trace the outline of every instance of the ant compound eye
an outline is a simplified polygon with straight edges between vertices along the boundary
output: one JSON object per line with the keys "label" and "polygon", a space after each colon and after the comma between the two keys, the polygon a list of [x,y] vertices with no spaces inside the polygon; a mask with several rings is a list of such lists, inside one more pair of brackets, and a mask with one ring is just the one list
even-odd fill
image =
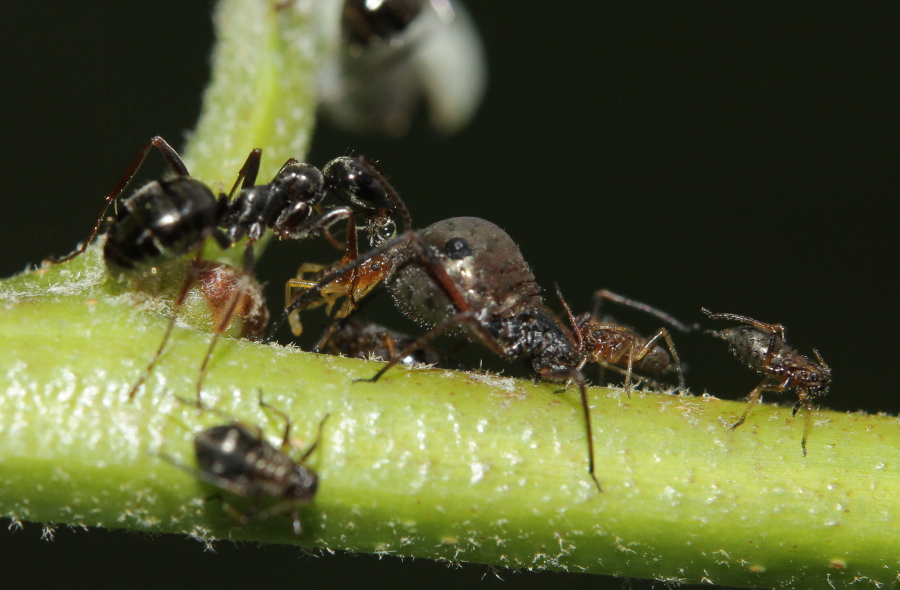
{"label": "ant compound eye", "polygon": [[460,260],[473,255],[473,251],[467,242],[463,238],[452,238],[445,243],[444,250],[448,257],[454,260]]}

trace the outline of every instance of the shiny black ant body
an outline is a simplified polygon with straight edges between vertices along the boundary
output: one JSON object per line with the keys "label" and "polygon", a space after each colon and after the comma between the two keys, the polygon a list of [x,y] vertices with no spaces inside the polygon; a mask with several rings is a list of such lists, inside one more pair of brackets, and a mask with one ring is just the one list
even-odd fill
{"label": "shiny black ant body", "polygon": [[258,502],[267,499],[284,501],[261,515],[276,513],[283,508],[291,508],[293,520],[293,532],[298,536],[304,534],[297,507],[310,503],[316,494],[318,483],[318,474],[303,464],[319,444],[327,414],[320,423],[317,438],[297,461],[286,454],[290,446],[291,420],[285,413],[264,402],[260,390],[259,405],[276,413],[285,420],[285,428],[279,449],[264,439],[260,428],[237,421],[207,428],[194,436],[194,450],[198,468],[190,467],[167,455],[163,458],[202,481],[234,495],[250,499],[253,503],[250,512],[236,515],[240,523],[245,525],[256,511]]}
{"label": "shiny black ant body", "polygon": [[296,309],[305,309],[328,293],[350,273],[378,259],[378,272],[366,274],[367,281],[384,281],[400,312],[430,330],[392,358],[370,381],[375,381],[414,350],[441,333],[455,332],[474,342],[479,342],[504,359],[524,359],[539,379],[561,383],[575,382],[579,389],[586,428],[590,475],[599,490],[600,485],[594,474],[593,436],[583,366],[590,361],[633,366],[635,359],[651,368],[650,352],[656,355],[655,341],[662,337],[672,344],[665,333],[659,333],[650,341],[629,340],[623,353],[607,358],[603,347],[608,342],[607,329],[618,335],[634,334],[623,327],[602,324],[589,316],[576,319],[569,313],[569,328],[545,305],[531,270],[513,240],[498,226],[479,218],[464,217],[444,220],[419,231],[408,232],[384,243],[348,264],[330,272],[293,301],[270,334]]}
{"label": "shiny black ant body", "polygon": [[[343,157],[332,160],[321,169],[289,158],[270,183],[255,186],[262,150],[254,149],[247,158],[229,195],[214,195],[212,190],[200,181],[190,177],[186,166],[176,151],[162,137],[154,137],[145,145],[107,196],[92,232],[81,247],[57,262],[69,260],[84,251],[98,233],[110,205],[117,204],[104,245],[104,258],[111,274],[141,277],[192,252],[198,252],[173,306],[173,313],[164,337],[152,361],[129,393],[131,400],[153,370],[169,338],[179,311],[201,272],[203,244],[212,237],[223,250],[246,237],[242,271],[247,283],[251,283],[254,244],[269,228],[281,239],[299,240],[319,234],[329,235],[330,226],[360,214],[366,218],[366,228],[374,245],[397,232],[397,220],[409,226],[409,216],[404,205],[373,163],[363,157]],[[160,152],[174,176],[149,183],[128,197],[119,199],[152,148]],[[199,373],[197,384],[198,403],[206,367],[218,338],[230,323],[246,289],[254,289],[237,282],[213,330],[213,337]],[[324,209],[321,204],[328,195],[334,195],[343,205]],[[252,336],[261,336],[262,327]]]}
{"label": "shiny black ant body", "polygon": [[705,308],[700,308],[710,319],[725,319],[740,322],[746,325],[708,332],[726,341],[730,352],[749,368],[765,376],[762,382],[752,390],[748,397],[748,404],[740,419],[730,427],[734,429],[743,424],[754,404],[760,400],[763,391],[785,391],[792,388],[798,393],[798,400],[791,413],[795,415],[802,406],[806,411],[803,436],[801,443],[803,455],[807,455],[807,442],[812,411],[812,400],[827,393],[832,377],[831,369],[824,361],[818,351],[814,349],[816,362],[786,344],[784,327],[779,324],[769,324],[744,316],[727,313],[714,313]]}

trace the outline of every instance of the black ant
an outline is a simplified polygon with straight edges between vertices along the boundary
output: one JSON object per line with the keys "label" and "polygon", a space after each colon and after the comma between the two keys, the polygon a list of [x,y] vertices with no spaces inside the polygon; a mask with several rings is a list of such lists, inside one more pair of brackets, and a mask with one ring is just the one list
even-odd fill
{"label": "black ant", "polygon": [[712,319],[726,319],[743,323],[747,325],[708,332],[726,341],[730,352],[748,367],[765,376],[763,381],[749,393],[747,407],[739,420],[730,427],[734,430],[744,422],[754,404],[760,400],[763,391],[783,391],[794,388],[798,395],[798,400],[792,411],[793,417],[802,406],[806,409],[803,437],[801,444],[804,457],[807,453],[807,441],[812,411],[812,399],[826,394],[832,377],[830,368],[815,349],[816,362],[786,344],[784,327],[779,324],[769,324],[744,316],[727,313],[714,313],[703,307],[702,312]]}
{"label": "black ant", "polygon": [[[157,268],[192,252],[197,252],[173,306],[172,316],[163,339],[154,357],[128,395],[131,400],[158,362],[191,287],[200,276],[207,261],[202,258],[202,247],[211,236],[223,250],[246,237],[242,273],[250,284],[254,260],[253,245],[269,228],[281,239],[300,240],[320,233],[330,237],[329,227],[342,220],[352,220],[357,213],[365,216],[372,244],[396,234],[398,220],[409,226],[409,216],[404,205],[389,186],[375,165],[364,157],[343,157],[334,159],[320,170],[289,158],[270,183],[254,187],[261,160],[261,150],[255,149],[248,156],[229,194],[214,195],[211,189],[198,180],[191,178],[182,159],[165,140],[156,136],[145,145],[107,196],[92,232],[80,248],[57,262],[67,261],[84,252],[99,231],[109,206],[115,202],[116,210],[103,247],[104,258],[111,274],[138,278],[157,273]],[[198,403],[207,365],[220,335],[227,328],[244,298],[244,292],[252,287],[237,281],[230,296],[221,300],[212,340],[202,363],[197,382]],[[118,200],[153,147],[161,153],[174,176],[150,182],[127,198]],[[324,209],[321,204],[329,193],[335,196],[345,205]],[[260,327],[252,335],[261,335],[266,315],[257,310],[263,321],[250,322]]]}
{"label": "black ant", "polygon": [[297,461],[289,457],[291,420],[284,412],[264,402],[260,390],[259,405],[273,411],[285,420],[285,428],[279,449],[264,440],[261,428],[237,421],[208,428],[194,435],[194,446],[197,468],[186,465],[166,454],[161,457],[204,482],[237,496],[253,500],[250,512],[236,515],[241,524],[246,524],[255,512],[257,503],[265,499],[281,500],[285,502],[259,515],[264,516],[278,512],[285,507],[290,507],[293,520],[293,532],[298,536],[304,534],[297,507],[310,503],[316,494],[318,483],[318,474],[303,464],[317,447],[321,439],[323,426],[328,414],[320,421],[317,438]]}
{"label": "black ant", "polygon": [[[392,358],[370,381],[375,381],[414,350],[445,331],[455,331],[506,359],[523,358],[540,379],[561,383],[576,382],[579,389],[586,427],[590,475],[599,490],[600,485],[594,474],[593,436],[583,366],[588,362],[619,364],[624,360],[619,352],[606,358],[604,347],[610,327],[589,317],[576,320],[569,312],[571,330],[545,305],[531,271],[513,240],[498,226],[479,218],[464,217],[444,220],[419,231],[408,232],[384,243],[353,261],[329,273],[293,301],[270,333],[269,338],[293,310],[308,307],[341,280],[370,261],[379,260],[379,272],[366,276],[366,280],[383,281],[401,312],[429,330]],[[633,338],[626,346],[629,367],[637,355],[651,367],[649,351],[659,348]],[[626,333],[625,329],[616,326],[612,332],[618,336]],[[654,341],[666,335],[659,332]]]}

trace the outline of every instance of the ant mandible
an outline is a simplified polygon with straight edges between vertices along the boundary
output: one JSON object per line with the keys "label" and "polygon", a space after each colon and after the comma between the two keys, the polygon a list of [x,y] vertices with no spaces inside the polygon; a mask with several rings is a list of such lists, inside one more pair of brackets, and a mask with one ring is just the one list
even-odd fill
{"label": "ant mandible", "polygon": [[[334,159],[320,170],[291,158],[285,163],[270,183],[254,187],[261,162],[261,149],[255,149],[249,154],[229,194],[214,195],[211,189],[198,180],[191,178],[181,157],[163,138],[156,136],[145,145],[107,196],[92,232],[80,248],[56,262],[64,262],[84,252],[99,231],[110,204],[118,204],[103,249],[105,262],[111,274],[139,277],[156,272],[157,268],[192,252],[197,252],[173,305],[172,315],[162,341],[149,365],[129,393],[129,401],[149,376],[160,358],[190,289],[209,263],[202,258],[202,247],[210,237],[224,250],[243,238],[247,240],[243,255],[242,281],[233,281],[234,289],[219,312],[212,339],[200,369],[197,382],[198,407],[206,368],[217,341],[245,300],[244,294],[252,277],[254,243],[270,228],[280,239],[299,240],[319,234],[329,235],[330,226],[360,214],[366,218],[366,227],[375,242],[395,233],[397,220],[409,225],[409,214],[394,192],[383,190],[387,183],[375,165],[364,157],[343,157]],[[153,147],[160,152],[174,176],[150,182],[128,197],[118,200]],[[344,205],[324,209],[321,202],[330,194],[338,198]],[[248,335],[260,336],[266,322],[264,318],[249,323],[257,330]],[[268,314],[260,304],[248,313]]]}
{"label": "ant mandible", "polygon": [[812,399],[826,394],[832,378],[831,369],[824,361],[818,351],[814,349],[816,362],[786,344],[784,327],[779,324],[769,324],[744,316],[728,313],[714,313],[704,307],[700,309],[711,319],[725,319],[740,322],[747,325],[716,331],[710,329],[709,333],[726,341],[730,352],[749,368],[765,376],[762,382],[752,390],[748,397],[748,404],[740,419],[731,426],[732,430],[743,424],[751,409],[760,399],[763,391],[785,391],[792,388],[798,393],[798,400],[791,412],[794,417],[801,406],[806,410],[803,435],[801,443],[803,455],[807,456],[807,442],[812,412]]}
{"label": "ant mandible", "polygon": [[[385,242],[350,263],[330,272],[293,301],[270,333],[269,339],[294,309],[302,309],[329,291],[330,287],[367,262],[377,258],[381,261],[378,274],[367,278],[376,281],[383,280],[401,312],[429,330],[393,358],[368,381],[375,381],[414,350],[445,331],[457,330],[470,340],[481,343],[497,355],[509,359],[522,358],[540,379],[553,382],[574,382],[578,385],[587,433],[589,473],[599,491],[600,485],[595,475],[593,439],[585,378],[581,368],[588,362],[628,363],[633,366],[636,352],[644,360],[657,347],[631,340],[627,361],[620,353],[605,359],[603,347],[605,332],[592,320],[577,321],[569,312],[571,330],[545,305],[531,271],[513,240],[498,226],[479,218],[463,217],[444,220],[419,231],[412,231]],[[625,333],[619,326],[614,332]]]}

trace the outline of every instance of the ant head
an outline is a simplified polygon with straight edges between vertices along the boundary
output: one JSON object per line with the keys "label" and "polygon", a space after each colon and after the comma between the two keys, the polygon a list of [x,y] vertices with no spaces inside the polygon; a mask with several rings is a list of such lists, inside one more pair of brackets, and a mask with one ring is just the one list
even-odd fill
{"label": "ant head", "polygon": [[366,212],[374,212],[380,209],[390,207],[388,193],[380,176],[372,164],[361,156],[356,158],[346,157],[335,158],[322,169],[329,187],[340,200],[358,210]]}
{"label": "ant head", "polygon": [[398,216],[403,220],[404,229],[408,229],[411,224],[405,205],[391,185],[387,181],[375,163],[362,156],[354,157],[341,157],[331,161],[323,169],[328,189],[339,199],[356,211],[364,214],[377,226],[387,226],[389,220],[394,221]]}

